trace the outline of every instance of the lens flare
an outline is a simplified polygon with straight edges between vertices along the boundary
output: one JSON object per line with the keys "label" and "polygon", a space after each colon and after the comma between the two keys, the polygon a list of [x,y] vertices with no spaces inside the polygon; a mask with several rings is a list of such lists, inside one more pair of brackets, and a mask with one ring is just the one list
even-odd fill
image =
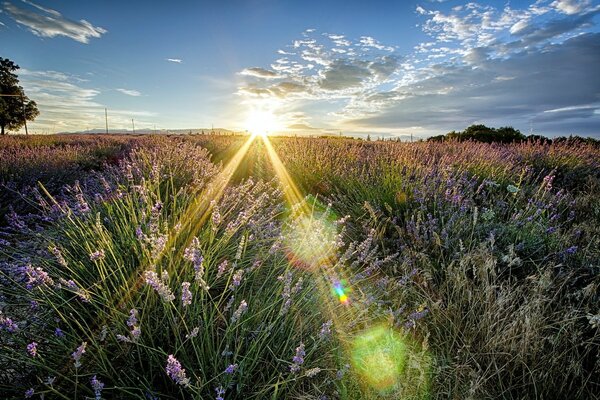
{"label": "lens flare", "polygon": [[344,287],[344,283],[341,281],[335,281],[333,285],[333,291],[334,293],[338,298],[341,304],[347,304],[349,303],[349,299],[348,294],[349,290],[348,289]]}
{"label": "lens flare", "polygon": [[383,326],[378,326],[368,330],[354,339],[351,352],[352,356],[352,363],[355,369],[368,385],[379,392],[385,392],[392,391],[399,386],[402,373],[405,367],[407,356],[407,347],[400,335],[393,330]]}

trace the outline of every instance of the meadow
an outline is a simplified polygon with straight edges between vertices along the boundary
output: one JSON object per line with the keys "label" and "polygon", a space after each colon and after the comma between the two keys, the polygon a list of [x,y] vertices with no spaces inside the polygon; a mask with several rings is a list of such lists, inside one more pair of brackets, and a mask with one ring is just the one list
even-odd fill
{"label": "meadow", "polygon": [[0,398],[94,399],[526,399],[600,399],[600,149],[590,144],[534,142],[503,144],[446,141],[406,143],[349,139],[196,135],[190,136],[58,135],[0,138],[0,346]]}

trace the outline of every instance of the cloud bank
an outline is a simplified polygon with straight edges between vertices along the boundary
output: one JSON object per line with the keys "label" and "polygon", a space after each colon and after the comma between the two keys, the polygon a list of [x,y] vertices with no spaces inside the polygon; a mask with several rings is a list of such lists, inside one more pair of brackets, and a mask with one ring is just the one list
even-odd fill
{"label": "cloud bank", "polygon": [[305,31],[296,40],[277,51],[270,65],[248,67],[239,73],[243,78],[237,93],[248,101],[270,101],[280,105],[283,113],[316,114],[309,104],[319,104],[320,112],[319,119],[327,127],[342,124],[346,130],[431,135],[464,128],[472,123],[485,123],[495,126],[512,125],[527,133],[600,135],[600,75],[594,72],[596,65],[600,65],[600,36],[596,24],[600,6],[590,1],[555,0],[538,0],[523,8],[512,8],[508,5],[501,9],[475,3],[456,6],[447,11],[436,10],[431,2],[415,8],[415,14],[421,20],[420,27],[430,39],[415,45],[412,52],[400,55],[394,46],[369,36],[350,38],[342,34]]}

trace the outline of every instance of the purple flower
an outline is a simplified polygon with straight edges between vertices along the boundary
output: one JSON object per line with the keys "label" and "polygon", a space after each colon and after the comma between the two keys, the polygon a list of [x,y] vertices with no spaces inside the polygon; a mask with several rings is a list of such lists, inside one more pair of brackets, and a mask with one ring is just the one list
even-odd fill
{"label": "purple flower", "polygon": [[244,270],[242,269],[238,269],[240,270],[237,270],[232,278],[232,284],[230,287],[231,290],[235,290],[235,288],[239,287],[241,283],[243,276]]}
{"label": "purple flower", "polygon": [[293,363],[290,367],[290,371],[293,373],[297,373],[300,369],[300,364],[301,366],[304,362],[305,352],[305,347],[303,343],[301,342],[299,346],[296,348],[296,352],[294,357],[293,358]]}
{"label": "purple flower", "polygon": [[182,285],[182,293],[181,298],[183,306],[184,307],[185,307],[191,304],[192,300],[192,293],[190,290],[190,283],[188,282],[183,282]]}
{"label": "purple flower", "polygon": [[565,251],[566,254],[571,255],[575,254],[578,249],[578,246],[572,246],[568,248]]}
{"label": "purple flower", "polygon": [[238,364],[231,364],[225,369],[225,373],[229,374],[233,374],[237,369],[238,368]]}
{"label": "purple flower", "polygon": [[163,277],[159,278],[156,272],[152,271],[145,271],[144,275],[147,284],[151,286],[159,295],[165,302],[169,302],[174,301],[175,297],[170,290],[165,281],[168,279],[168,273],[166,276],[163,272]]}
{"label": "purple flower", "polygon": [[35,357],[38,355],[37,350],[37,343],[35,342],[31,342],[31,343],[27,345],[27,351],[31,357]]}
{"label": "purple flower", "polygon": [[220,386],[217,388],[215,388],[216,394],[217,392],[217,398],[216,396],[215,400],[223,400],[225,399],[221,396],[224,394],[225,394],[225,390]]}
{"label": "purple flower", "polygon": [[33,388],[31,388],[27,390],[24,395],[26,399],[27,398],[31,398],[34,394],[35,393]]}
{"label": "purple flower", "polygon": [[242,315],[247,311],[248,307],[246,300],[242,300],[236,311],[234,313],[231,318],[231,323],[233,323],[237,322]]}
{"label": "purple flower", "polygon": [[319,337],[322,339],[329,336],[331,333],[331,327],[333,323],[333,321],[331,320],[329,320],[322,324],[322,325],[321,329],[319,333]]}
{"label": "purple flower", "polygon": [[82,356],[86,351],[87,342],[82,342],[82,343],[71,355],[74,361],[74,364],[75,368],[79,368],[82,364],[81,364],[80,360]]}
{"label": "purple flower", "polygon": [[130,311],[130,315],[127,321],[127,326],[132,327],[134,327],[138,322],[137,315],[138,317],[138,310],[136,309],[131,309]]}
{"label": "purple flower", "polygon": [[18,327],[16,323],[10,318],[1,316],[0,314],[0,328],[6,329],[9,333],[13,333],[17,331]]}
{"label": "purple flower", "polygon": [[169,377],[176,383],[183,386],[188,386],[190,382],[189,378],[186,377],[185,369],[181,368],[181,365],[177,359],[173,355],[169,355],[167,361],[166,372]]}
{"label": "purple flower", "polygon": [[89,257],[91,261],[95,261],[104,259],[105,255],[105,254],[104,250],[100,249],[96,251],[91,253],[89,256]]}
{"label": "purple flower", "polygon": [[100,400],[101,398],[101,393],[104,387],[104,383],[98,380],[96,375],[95,375],[91,378],[90,382],[95,394],[95,398],[96,400]]}
{"label": "purple flower", "polygon": [[65,336],[63,331],[58,327],[56,327],[54,333],[55,336],[61,338]]}

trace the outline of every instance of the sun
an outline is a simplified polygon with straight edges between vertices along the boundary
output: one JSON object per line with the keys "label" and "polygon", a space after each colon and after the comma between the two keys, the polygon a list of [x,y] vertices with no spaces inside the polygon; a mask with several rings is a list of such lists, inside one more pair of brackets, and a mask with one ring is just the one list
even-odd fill
{"label": "sun", "polygon": [[275,132],[281,129],[281,124],[273,112],[265,110],[254,110],[249,113],[247,118],[245,122],[245,128],[253,135],[266,136]]}

